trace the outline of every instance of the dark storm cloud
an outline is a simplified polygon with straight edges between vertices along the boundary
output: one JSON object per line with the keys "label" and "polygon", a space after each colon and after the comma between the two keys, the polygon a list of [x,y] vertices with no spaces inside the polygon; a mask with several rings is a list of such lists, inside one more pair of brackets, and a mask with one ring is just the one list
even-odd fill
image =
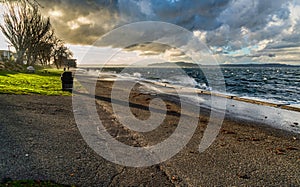
{"label": "dark storm cloud", "polygon": [[[50,16],[53,24],[58,35],[68,43],[77,44],[92,44],[98,39],[106,33],[120,26],[138,21],[162,21],[175,24],[183,27],[191,31],[211,48],[218,49],[214,52],[219,55],[223,53],[228,56],[228,51],[234,51],[247,47],[251,48],[251,55],[245,55],[257,57],[260,54],[268,54],[266,50],[274,48],[298,47],[300,42],[300,31],[299,16],[300,6],[298,1],[280,0],[207,0],[129,0],[54,0],[50,1],[44,0],[38,0],[43,7],[42,12]],[[139,50],[146,51],[151,54],[150,50],[155,54],[161,51],[165,51],[169,48],[156,45],[148,45],[139,46],[137,45],[126,50]],[[112,46],[118,47],[117,42]]]}
{"label": "dark storm cloud", "polygon": [[42,7],[42,12],[46,15],[50,16],[54,27],[58,36],[66,41],[66,42],[74,44],[91,44],[101,36],[109,31],[114,28],[117,24],[119,19],[115,0],[89,0],[85,1],[75,0],[57,0],[53,1],[41,0],[39,2],[43,8]]}
{"label": "dark storm cloud", "polygon": [[[183,1],[184,0],[172,2],[167,0],[152,0],[148,1],[144,0],[139,1],[131,0],[119,0],[119,8],[120,12],[126,15],[130,14],[132,18],[133,17],[140,17],[143,19],[149,19],[168,22],[179,25],[188,29],[203,29],[208,30],[217,28],[220,24],[216,19],[224,9],[226,9],[230,1],[231,0],[221,0],[217,1],[213,0],[201,1],[197,0]],[[128,3],[138,5],[136,9],[129,12],[126,10],[130,10],[127,7]],[[147,8],[147,6],[151,8]]]}
{"label": "dark storm cloud", "polygon": [[[73,43],[77,43],[90,44],[105,33],[119,26],[136,21],[144,21],[148,20],[163,21],[179,25],[191,30],[203,29],[206,30],[212,30],[219,27],[220,23],[217,19],[221,12],[226,8],[230,1],[231,0],[224,0],[216,1],[212,0],[208,1],[201,1],[197,0],[187,1],[176,1],[173,3],[167,0],[91,0],[84,1],[80,0],[55,0],[51,1],[43,0],[39,0],[39,3],[44,7],[42,11],[47,15],[51,16],[53,24],[56,29],[59,36],[63,38],[68,42]],[[88,19],[90,22],[82,22],[83,18]],[[56,15],[60,12],[63,15]]]}

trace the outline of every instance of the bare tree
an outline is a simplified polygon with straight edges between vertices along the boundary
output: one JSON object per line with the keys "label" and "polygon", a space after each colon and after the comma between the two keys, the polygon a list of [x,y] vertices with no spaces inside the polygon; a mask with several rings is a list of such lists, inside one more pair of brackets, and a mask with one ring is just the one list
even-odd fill
{"label": "bare tree", "polygon": [[13,45],[16,50],[17,54],[17,63],[22,63],[26,58],[27,64],[31,65],[35,63],[38,58],[40,49],[47,41],[50,41],[53,36],[51,29],[51,24],[49,18],[44,19],[39,10],[39,6],[33,3],[29,4],[27,0],[21,0],[16,2],[6,1],[6,5],[7,11],[4,15],[4,24],[0,25],[0,29],[9,41],[11,45]]}
{"label": "bare tree", "polygon": [[50,19],[42,16],[39,10],[40,5],[34,0],[4,0],[7,10],[7,11],[4,15],[4,24],[0,25],[0,29],[4,34],[9,41],[12,46],[16,49],[17,55],[16,63],[22,64],[26,60],[28,65],[33,65],[39,63],[42,65],[49,65],[52,59],[57,68],[58,68],[64,65],[64,62],[73,55],[71,51],[64,45],[64,42],[56,37],[51,27]]}

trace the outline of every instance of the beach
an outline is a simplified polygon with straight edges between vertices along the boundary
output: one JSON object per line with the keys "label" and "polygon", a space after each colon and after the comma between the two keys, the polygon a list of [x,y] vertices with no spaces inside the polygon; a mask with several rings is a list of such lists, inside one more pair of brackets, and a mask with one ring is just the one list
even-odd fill
{"label": "beach", "polygon": [[[198,152],[200,142],[209,120],[209,115],[210,111],[202,109],[200,114],[199,123],[194,135],[191,140],[181,152],[171,159],[161,164],[160,168],[166,172],[169,177],[175,184],[180,186],[235,185],[297,185],[299,182],[298,171],[299,173],[299,158],[300,154],[299,150],[299,135],[294,134],[286,131],[281,131],[266,125],[240,119],[233,116],[227,116],[225,119],[218,136],[214,143],[203,153]],[[152,132],[136,134],[136,132],[132,132],[143,145],[147,144],[153,145],[168,137],[175,129],[178,116],[172,114],[180,113],[178,105],[167,101],[167,105],[170,112],[166,118],[168,118],[159,128]],[[149,98],[153,98],[153,95],[136,93],[132,92],[130,101],[139,105],[146,106],[149,102]],[[111,80],[98,83],[96,96],[109,97],[112,84]],[[112,109],[110,103],[103,99],[98,101],[101,106],[111,113]],[[147,111],[135,108],[131,110],[137,117],[147,115]],[[179,180],[172,180],[173,175]]]}
{"label": "beach", "polygon": [[[201,108],[198,125],[191,139],[181,151],[170,159],[162,163],[147,167],[136,168],[118,165],[106,160],[97,154],[85,141],[77,127],[72,106],[72,97],[27,95],[18,96],[14,95],[0,95],[1,134],[0,138],[3,143],[1,149],[0,178],[18,180],[23,179],[50,180],[60,184],[83,186],[228,186],[260,186],[264,185],[271,186],[300,186],[300,138],[299,134],[274,128],[267,125],[246,119],[237,118],[233,115],[226,115],[218,136],[209,148],[199,154],[199,145],[209,121],[211,111],[207,108]],[[167,109],[166,118],[158,128],[152,131],[143,133],[137,132],[124,127],[117,119],[112,108],[112,104],[123,104],[111,99],[112,80],[98,80],[95,92],[96,103],[98,115],[109,134],[117,140],[131,146],[140,147],[155,145],[170,136],[176,129],[180,116],[181,110],[176,98],[170,99],[165,95],[163,96]],[[141,85],[137,84],[130,92],[130,103],[131,111],[138,119],[145,120],[149,117],[148,104],[158,95],[139,89]],[[122,88],[116,91],[122,93]]]}
{"label": "beach", "polygon": [[300,1],[240,1],[128,0],[49,1],[43,0],[0,0],[0,97],[0,186],[64,186],[68,187],[161,186],[191,187],[206,186],[300,186],[300,13]]}

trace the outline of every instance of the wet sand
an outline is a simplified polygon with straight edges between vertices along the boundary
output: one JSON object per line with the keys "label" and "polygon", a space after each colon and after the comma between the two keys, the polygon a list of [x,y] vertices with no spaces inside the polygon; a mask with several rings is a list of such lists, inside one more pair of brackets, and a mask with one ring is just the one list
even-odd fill
{"label": "wet sand", "polygon": [[[198,126],[194,135],[190,141],[184,149],[171,159],[159,165],[159,166],[167,175],[173,184],[181,186],[236,185],[300,185],[300,144],[299,135],[284,131],[272,128],[263,124],[254,123],[250,121],[241,120],[232,116],[226,116],[218,137],[210,147],[203,153],[198,152],[200,142],[209,120],[210,110],[201,108]],[[179,103],[169,99],[165,95],[165,103],[168,110],[166,120],[156,129],[150,132],[144,133],[139,133],[125,128],[115,120],[114,130],[112,130],[111,135],[116,137],[119,141],[134,146],[150,146],[159,143],[170,136],[174,131],[178,124],[181,113]],[[138,85],[131,91],[130,98],[131,112],[139,119],[146,119],[151,115],[148,110],[149,102],[157,95],[141,93]],[[100,81],[97,85],[96,94],[97,102],[100,108],[104,109],[112,119],[116,119],[111,104],[110,95],[113,82],[109,81]],[[118,138],[118,135],[114,134],[117,128],[119,133],[131,134],[132,140],[129,144],[128,139]],[[112,124],[105,124],[109,127]],[[122,89],[120,89],[120,94],[122,94]]]}

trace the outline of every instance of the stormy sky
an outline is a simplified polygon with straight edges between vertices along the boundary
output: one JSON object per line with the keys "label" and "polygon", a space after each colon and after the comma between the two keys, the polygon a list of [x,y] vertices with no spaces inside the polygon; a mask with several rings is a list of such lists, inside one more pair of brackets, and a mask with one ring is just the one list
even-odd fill
{"label": "stormy sky", "polygon": [[[175,24],[185,28],[194,33],[197,38],[206,44],[220,63],[268,62],[272,62],[296,64],[300,64],[300,0],[286,1],[288,0],[85,0],[38,0],[43,7],[42,10],[43,14],[50,16],[57,35],[68,43],[74,45],[91,45],[104,34],[123,25],[139,21],[161,21]],[[137,46],[131,50],[152,51],[156,54],[160,52],[164,52],[175,56],[179,54],[174,49],[164,48],[160,46],[150,45],[143,48]]]}

